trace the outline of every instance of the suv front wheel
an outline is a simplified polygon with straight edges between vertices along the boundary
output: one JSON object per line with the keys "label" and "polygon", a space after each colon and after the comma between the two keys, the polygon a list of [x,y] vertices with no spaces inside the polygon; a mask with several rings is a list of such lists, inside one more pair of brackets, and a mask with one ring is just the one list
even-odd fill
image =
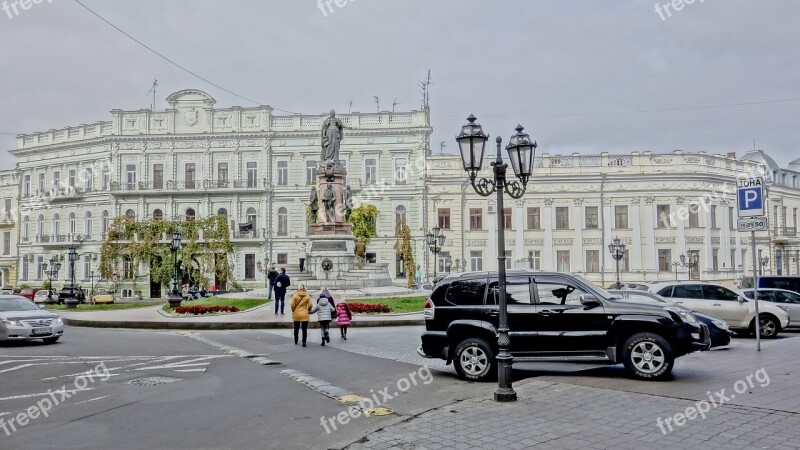
{"label": "suv front wheel", "polygon": [[453,359],[455,368],[459,377],[466,380],[477,381],[486,381],[497,375],[497,367],[494,353],[491,347],[485,340],[478,338],[469,338],[460,342],[456,347]]}
{"label": "suv front wheel", "polygon": [[[776,338],[780,330],[780,324],[778,320],[774,316],[767,314],[761,314],[759,317],[759,329],[761,337],[769,339]],[[750,332],[754,335],[755,333],[755,326],[754,321],[751,323]]]}
{"label": "suv front wheel", "polygon": [[623,346],[623,363],[627,370],[636,378],[644,380],[657,380],[665,378],[670,374],[674,364],[674,359],[670,345],[661,335],[644,332],[635,334],[626,340]]}

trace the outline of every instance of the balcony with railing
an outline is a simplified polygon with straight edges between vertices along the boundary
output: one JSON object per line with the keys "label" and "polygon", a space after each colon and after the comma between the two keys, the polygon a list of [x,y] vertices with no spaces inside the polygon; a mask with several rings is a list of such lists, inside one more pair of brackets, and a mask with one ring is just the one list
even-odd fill
{"label": "balcony with railing", "polygon": [[788,243],[797,241],[797,226],[792,227],[784,226],[782,227],[776,227],[774,231],[774,237],[773,239],[775,243]]}
{"label": "balcony with railing", "polygon": [[159,194],[165,192],[201,192],[205,193],[209,192],[222,191],[228,192],[238,190],[242,191],[263,189],[266,184],[264,180],[250,178],[241,180],[223,179],[187,180],[149,181],[134,183],[128,183],[116,181],[111,183],[111,192],[115,194],[122,194],[133,192],[144,195],[150,194]]}
{"label": "balcony with railing", "polygon": [[66,245],[79,244],[85,242],[90,242],[94,240],[94,236],[90,234],[85,234],[73,233],[75,234],[41,235],[35,236],[35,242],[40,244],[49,245]]}
{"label": "balcony with railing", "polygon": [[235,240],[244,239],[242,240],[253,239],[259,239],[259,233],[257,230],[245,231],[235,230],[233,233],[233,239]]}
{"label": "balcony with railing", "polygon": [[13,227],[15,223],[14,217],[10,214],[0,214],[0,228],[2,228]]}

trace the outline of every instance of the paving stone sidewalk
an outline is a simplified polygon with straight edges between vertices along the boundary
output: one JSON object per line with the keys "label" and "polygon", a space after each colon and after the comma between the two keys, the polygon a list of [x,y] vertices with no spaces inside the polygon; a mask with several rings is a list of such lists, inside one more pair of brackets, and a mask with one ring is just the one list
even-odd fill
{"label": "paving stone sidewalk", "polygon": [[700,448],[751,449],[800,449],[800,414],[763,408],[732,405],[722,405],[708,412],[705,419],[697,418],[663,433],[657,423],[658,417],[665,419],[696,405],[695,401],[546,381],[531,380],[514,386],[520,397],[518,402],[507,404],[497,403],[492,400],[493,385],[476,385],[476,398],[433,410],[375,432],[348,446],[348,450],[369,449],[525,449],[530,448],[553,449],[617,448],[626,449],[696,449]]}

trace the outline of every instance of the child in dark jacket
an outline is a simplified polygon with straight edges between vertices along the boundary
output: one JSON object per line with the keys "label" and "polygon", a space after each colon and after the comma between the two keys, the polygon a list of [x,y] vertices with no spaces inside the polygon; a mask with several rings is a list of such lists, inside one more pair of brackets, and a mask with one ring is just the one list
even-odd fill
{"label": "child in dark jacket", "polygon": [[336,311],[332,305],[328,302],[328,298],[321,294],[318,303],[308,312],[313,313],[318,313],[318,322],[319,322],[322,335],[322,341],[321,345],[325,347],[326,342],[330,343],[329,330],[332,316]]}

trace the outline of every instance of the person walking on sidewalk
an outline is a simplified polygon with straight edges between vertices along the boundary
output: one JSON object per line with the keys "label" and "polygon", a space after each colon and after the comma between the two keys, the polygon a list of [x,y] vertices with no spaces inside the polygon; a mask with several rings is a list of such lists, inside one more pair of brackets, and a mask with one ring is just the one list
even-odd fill
{"label": "person walking on sidewalk", "polygon": [[[327,287],[323,287],[323,289],[320,295],[320,297],[325,296],[328,300],[329,304],[335,308],[336,308],[336,304],[331,293],[328,289]],[[316,303],[319,304],[319,298]]]}
{"label": "person walking on sidewalk", "polygon": [[302,328],[302,346],[306,348],[308,324],[310,319],[310,311],[312,307],[312,301],[303,284],[300,284],[297,291],[294,294],[290,306],[292,313],[294,325],[294,342],[296,346],[298,343],[299,333]]}
{"label": "person walking on sidewalk", "polygon": [[281,273],[276,277],[275,284],[275,314],[279,313],[284,315],[284,309],[285,297],[287,289],[291,284],[290,278],[286,273],[285,268],[281,268]]}
{"label": "person walking on sidewalk", "polygon": [[419,266],[418,264],[416,269],[415,276],[418,291],[422,291],[422,279],[423,275],[420,264]]}
{"label": "person walking on sidewalk", "polygon": [[307,253],[306,243],[302,243],[299,250],[299,266],[301,274],[304,270]]}
{"label": "person walking on sidewalk", "polygon": [[268,277],[268,282],[269,286],[268,293],[268,300],[271,300],[275,285],[275,281],[279,274],[274,264],[270,266],[267,277]]}
{"label": "person walking on sidewalk", "polygon": [[342,339],[347,341],[347,328],[351,325],[352,317],[352,313],[347,303],[345,298],[341,298],[340,303],[336,307],[336,312],[337,324],[339,327]]}
{"label": "person walking on sidewalk", "polygon": [[332,318],[332,314],[336,311],[334,307],[330,305],[326,296],[321,293],[317,304],[310,311],[311,314],[316,313],[318,314],[318,321],[320,325],[321,335],[322,341],[321,345],[325,347],[326,342],[330,342],[329,330]]}

